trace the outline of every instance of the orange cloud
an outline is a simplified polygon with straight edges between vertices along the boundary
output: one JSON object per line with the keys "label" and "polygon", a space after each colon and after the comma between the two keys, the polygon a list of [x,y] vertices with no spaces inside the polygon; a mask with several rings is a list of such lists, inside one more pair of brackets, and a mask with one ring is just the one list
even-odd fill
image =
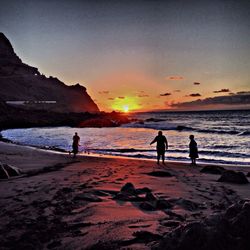
{"label": "orange cloud", "polygon": [[230,92],[230,90],[228,89],[220,89],[222,90],[214,91],[212,92],[214,93],[223,93]]}
{"label": "orange cloud", "polygon": [[102,94],[109,94],[109,91],[100,91],[97,93]]}
{"label": "orange cloud", "polygon": [[181,76],[169,76],[165,78],[168,80],[182,80],[185,78]]}
{"label": "orange cloud", "polygon": [[198,97],[202,95],[198,93],[193,93],[185,96],[188,97]]}
{"label": "orange cloud", "polygon": [[160,94],[160,96],[170,96],[172,94],[170,93],[163,93],[165,94]]}

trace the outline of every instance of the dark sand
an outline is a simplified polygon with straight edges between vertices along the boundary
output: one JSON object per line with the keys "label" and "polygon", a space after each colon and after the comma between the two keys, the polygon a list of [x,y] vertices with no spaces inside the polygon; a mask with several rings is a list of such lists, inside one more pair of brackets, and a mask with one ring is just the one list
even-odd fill
{"label": "dark sand", "polygon": [[[244,199],[250,199],[250,188],[249,184],[242,185],[217,182],[220,175],[200,173],[201,166],[191,168],[188,164],[167,162],[166,166],[158,166],[153,161],[118,158],[80,156],[75,160],[66,155],[0,142],[0,162],[14,165],[22,169],[25,174],[23,176],[0,181],[0,249],[114,249],[149,249],[159,242],[164,235],[181,225],[201,220],[212,214],[223,213],[227,207]],[[137,197],[125,201],[114,199],[121,187],[130,181],[137,189],[147,187],[158,200],[166,200],[171,207],[158,207],[150,211],[144,202],[145,192],[140,194],[141,200]],[[163,177],[148,175],[153,171],[166,171],[172,175]],[[229,169],[242,170],[245,174],[249,172],[249,167],[242,167],[230,166]]]}

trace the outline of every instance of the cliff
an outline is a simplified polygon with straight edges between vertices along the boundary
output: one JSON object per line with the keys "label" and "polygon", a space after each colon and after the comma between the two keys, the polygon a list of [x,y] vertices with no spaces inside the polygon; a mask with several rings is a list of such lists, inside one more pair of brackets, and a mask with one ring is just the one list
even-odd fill
{"label": "cliff", "polygon": [[[41,74],[40,73],[37,68],[28,65],[22,62],[22,61],[16,54],[10,42],[4,34],[0,32],[0,99],[2,102],[11,101],[11,105],[15,105],[25,109],[34,110],[45,110],[57,112],[100,112],[98,107],[87,93],[86,88],[78,84],[71,86],[66,85],[55,77],[47,77]],[[15,103],[15,101],[26,101],[20,105],[20,104]],[[46,103],[49,101],[54,101],[51,103]]]}

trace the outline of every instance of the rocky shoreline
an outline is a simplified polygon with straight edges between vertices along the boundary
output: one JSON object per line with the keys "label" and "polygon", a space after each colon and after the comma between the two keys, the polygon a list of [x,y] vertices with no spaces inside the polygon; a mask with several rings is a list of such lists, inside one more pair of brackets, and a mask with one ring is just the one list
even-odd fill
{"label": "rocky shoreline", "polygon": [[83,127],[116,127],[126,123],[130,122],[129,118],[125,114],[117,112],[113,112],[107,113],[103,112],[91,113],[87,112],[79,113],[65,113],[42,110],[28,110],[10,106],[0,101],[0,130],[6,129],[17,128],[43,127],[50,126],[60,126]]}

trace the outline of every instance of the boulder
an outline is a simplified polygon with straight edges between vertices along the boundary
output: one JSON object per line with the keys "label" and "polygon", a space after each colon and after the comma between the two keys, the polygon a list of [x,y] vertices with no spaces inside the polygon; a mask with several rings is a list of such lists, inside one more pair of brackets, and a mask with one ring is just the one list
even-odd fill
{"label": "boulder", "polygon": [[21,173],[20,169],[16,167],[10,165],[4,164],[3,165],[5,169],[8,173],[10,177],[19,176]]}
{"label": "boulder", "polygon": [[148,201],[155,201],[158,199],[150,192],[146,194],[145,199]]}
{"label": "boulder", "polygon": [[166,171],[154,171],[147,173],[148,175],[156,177],[170,177],[174,176],[170,173]]}
{"label": "boulder", "polygon": [[19,168],[9,165],[1,163],[0,164],[0,179],[8,179],[8,178],[17,176],[21,175],[21,172]]}
{"label": "boulder", "polygon": [[140,208],[144,210],[151,211],[162,210],[171,208],[172,206],[169,202],[161,198],[159,198],[155,197],[151,192],[146,194],[145,199],[145,200],[147,200],[140,204]]}
{"label": "boulder", "polygon": [[202,173],[217,174],[221,174],[226,170],[222,167],[218,166],[207,166],[203,167],[200,171]]}
{"label": "boulder", "polygon": [[204,224],[200,222],[191,222],[186,225],[182,233],[182,235],[180,245],[180,249],[201,249],[206,239],[206,232],[207,234],[206,228]]}
{"label": "boulder", "polygon": [[162,225],[166,227],[176,227],[180,225],[180,221],[174,220],[165,220],[167,221],[162,221],[161,224]]}
{"label": "boulder", "polygon": [[245,202],[241,207],[237,214],[231,219],[231,231],[235,237],[243,237],[249,240],[250,236],[250,202]]}
{"label": "boulder", "polygon": [[167,201],[163,199],[158,199],[156,202],[156,208],[159,210],[169,209],[172,208],[172,205]]}
{"label": "boulder", "polygon": [[147,202],[142,202],[139,206],[142,210],[149,211],[155,211],[156,209],[155,204],[154,204],[151,202],[145,201]]}
{"label": "boulder", "polygon": [[[180,224],[177,228],[165,234],[163,238],[157,243],[153,245],[152,249],[185,250],[212,250],[210,249],[219,250],[246,250],[250,249],[250,201],[244,201],[233,204],[224,213],[211,215],[201,221],[184,224]],[[164,221],[162,225],[168,226],[167,222]],[[179,223],[174,223],[172,224],[176,225]]]}
{"label": "boulder", "polygon": [[146,200],[142,197],[138,196],[138,195],[125,192],[120,192],[116,194],[113,199],[118,200],[125,201],[138,202]]}
{"label": "boulder", "polygon": [[5,169],[3,165],[1,163],[0,168],[0,179],[8,179],[9,177],[8,173]]}
{"label": "boulder", "polygon": [[136,194],[137,193],[135,188],[133,184],[131,183],[126,183],[121,189],[121,190],[119,191],[124,192],[132,194]]}
{"label": "boulder", "polygon": [[226,170],[222,173],[221,177],[217,180],[220,182],[225,182],[239,184],[245,184],[249,183],[248,179],[246,177],[243,172],[238,172],[231,170]]}
{"label": "boulder", "polygon": [[170,199],[167,201],[174,205],[177,205],[185,209],[186,210],[190,211],[194,211],[198,210],[201,206],[201,204],[197,203],[187,199],[181,198],[173,198],[175,199]]}
{"label": "boulder", "polygon": [[227,210],[225,214],[225,215],[228,219],[232,219],[234,217],[239,213],[241,209],[241,205],[237,203],[232,205],[227,209]]}
{"label": "boulder", "polygon": [[138,195],[139,191],[138,193],[137,191],[132,183],[127,183],[121,188],[120,192],[119,192],[115,195],[113,199],[125,201],[143,201],[146,199],[139,196]]}

